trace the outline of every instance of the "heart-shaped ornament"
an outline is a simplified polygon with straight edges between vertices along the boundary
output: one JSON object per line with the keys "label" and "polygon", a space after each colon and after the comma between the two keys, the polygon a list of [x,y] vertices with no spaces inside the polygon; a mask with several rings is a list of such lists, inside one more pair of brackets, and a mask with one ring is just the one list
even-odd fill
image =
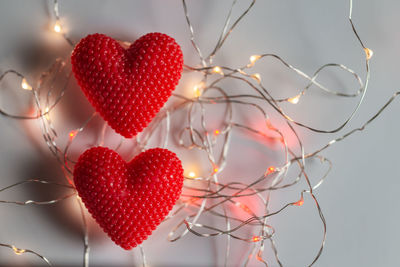
{"label": "heart-shaped ornament", "polygon": [[166,149],[154,148],[141,153],[128,163],[123,160],[119,154],[112,150],[102,147],[95,147],[87,150],[80,156],[74,170],[74,180],[76,189],[86,207],[97,222],[116,244],[127,250],[131,249],[142,243],[163,220],[172,208],[181,194],[183,183],[183,171],[181,162],[176,154]]}
{"label": "heart-shaped ornament", "polygon": [[124,49],[117,41],[103,34],[92,34],[82,39],[73,50],[71,58],[72,70],[81,88],[89,101],[108,124],[118,133],[127,138],[131,138],[144,129],[159,111],[171,95],[178,83],[181,76],[183,65],[183,57],[181,49],[174,39],[165,34],[159,33],[149,33],[136,40],[128,49]]}

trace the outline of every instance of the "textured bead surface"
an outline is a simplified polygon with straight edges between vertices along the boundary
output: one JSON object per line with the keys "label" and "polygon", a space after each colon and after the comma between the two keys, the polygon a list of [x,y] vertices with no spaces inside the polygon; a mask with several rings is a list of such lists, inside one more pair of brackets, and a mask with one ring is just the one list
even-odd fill
{"label": "textured bead surface", "polygon": [[114,151],[103,147],[96,147],[87,150],[80,156],[74,170],[74,178],[75,186],[84,204],[97,222],[116,244],[128,250],[142,243],[162,221],[172,208],[180,196],[183,184],[183,172],[182,165],[176,154],[166,149],[157,148],[148,150],[135,157],[131,162],[127,163]]}
{"label": "textured bead surface", "polygon": [[159,111],[171,95],[180,79],[183,66],[183,55],[180,47],[173,38],[161,33],[149,33],[136,40],[128,49],[124,49],[116,40],[102,34],[92,34],[82,39],[76,46],[72,53],[71,59],[72,69],[79,85],[90,102],[109,125],[118,133],[128,138],[132,137],[143,130]]}

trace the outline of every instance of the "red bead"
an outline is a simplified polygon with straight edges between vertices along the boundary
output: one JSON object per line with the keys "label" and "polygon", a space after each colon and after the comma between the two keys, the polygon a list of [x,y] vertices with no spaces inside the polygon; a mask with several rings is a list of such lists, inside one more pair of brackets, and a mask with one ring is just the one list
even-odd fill
{"label": "red bead", "polygon": [[166,149],[154,148],[141,153],[128,163],[123,160],[115,151],[102,147],[95,147],[87,150],[80,156],[74,170],[74,180],[77,191],[83,202],[93,217],[97,222],[116,244],[127,250],[131,249],[142,243],[165,218],[181,194],[183,183],[183,171],[181,162],[176,154]]}
{"label": "red bead", "polygon": [[111,38],[102,34],[92,34],[82,39],[76,46],[72,53],[71,59],[72,69],[80,87],[90,102],[109,125],[118,133],[127,138],[131,138],[144,129],[159,111],[171,95],[178,83],[183,69],[183,55],[180,47],[173,38],[161,33],[149,33],[136,40],[128,49],[124,49],[118,42]]}

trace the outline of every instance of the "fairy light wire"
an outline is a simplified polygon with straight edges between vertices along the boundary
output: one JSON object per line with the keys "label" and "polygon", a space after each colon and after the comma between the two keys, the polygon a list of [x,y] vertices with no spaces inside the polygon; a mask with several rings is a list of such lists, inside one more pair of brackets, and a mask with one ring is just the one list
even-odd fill
{"label": "fairy light wire", "polygon": [[[353,2],[349,1],[349,21],[353,32],[365,54],[365,83],[358,74],[343,64],[335,63],[323,64],[311,76],[290,64],[278,55],[266,53],[250,56],[250,62],[238,68],[227,66],[215,65],[212,61],[235,28],[251,10],[257,1],[253,0],[235,20],[232,15],[238,1],[233,0],[214,48],[206,58],[196,41],[196,36],[186,1],[182,0],[183,11],[190,34],[189,39],[199,57],[199,67],[184,65],[184,73],[199,72],[203,77],[194,97],[187,97],[177,93],[173,94],[174,104],[160,112],[143,132],[128,142],[136,146],[131,156],[146,149],[155,137],[154,133],[160,131],[163,137],[160,146],[167,148],[171,144],[170,139],[177,138],[180,149],[187,150],[195,149],[205,154],[209,162],[196,173],[191,171],[185,179],[184,192],[174,209],[165,220],[172,220],[176,217],[184,215],[184,219],[177,223],[168,234],[168,240],[172,242],[180,240],[189,233],[201,237],[226,236],[226,245],[224,255],[224,266],[231,264],[231,247],[236,240],[251,244],[251,248],[242,265],[248,266],[253,258],[264,265],[277,264],[282,267],[284,262],[278,255],[279,246],[274,239],[276,232],[273,226],[268,224],[269,218],[279,215],[283,210],[304,205],[304,194],[308,194],[312,199],[322,224],[322,241],[309,266],[314,265],[322,254],[325,245],[327,226],[321,207],[314,193],[324,181],[332,168],[332,162],[320,153],[336,143],[341,141],[357,132],[362,131],[384,111],[400,93],[396,92],[372,117],[361,126],[333,139],[319,149],[309,153],[294,126],[298,126],[317,134],[337,133],[350,123],[363,101],[368,87],[370,75],[370,60],[373,54],[372,50],[366,47],[360,37],[352,20]],[[72,72],[66,65],[67,60],[57,59],[49,69],[43,72],[35,86],[30,85],[24,75],[17,71],[10,69],[0,75],[0,82],[9,74],[14,74],[20,79],[22,89],[31,91],[37,113],[37,116],[11,114],[0,108],[0,114],[11,119],[37,120],[41,128],[43,138],[50,151],[60,164],[69,186],[37,179],[19,182],[0,189],[0,193],[26,183],[52,184],[73,189],[72,172],[75,161],[69,154],[70,148],[79,134],[84,131],[98,114],[94,113],[78,128],[70,131],[66,145],[61,147],[58,140],[64,135],[59,134],[52,121],[51,114],[66,92]],[[265,173],[258,177],[247,177],[238,182],[224,182],[224,177],[220,178],[220,173],[226,168],[232,148],[232,135],[233,131],[241,131],[280,143],[283,154],[279,165],[266,167]],[[300,122],[286,114],[284,106],[286,102],[296,104],[306,93],[310,94],[311,86],[337,97],[352,98],[359,97],[356,105],[344,122],[329,130],[315,128]],[[265,87],[261,74],[249,72],[256,63],[267,58],[273,58],[308,82],[296,95],[282,98],[274,98],[271,93],[272,89]],[[353,76],[359,87],[351,93],[343,93],[325,86],[316,80],[322,71],[332,66]],[[269,210],[271,193],[299,184],[301,180],[305,181],[306,187],[299,192],[299,199],[285,204],[276,210]],[[244,105],[257,111],[263,116],[267,133],[246,124],[236,122],[233,113],[237,105]],[[83,266],[89,266],[90,249],[87,223],[82,202],[77,197],[77,202],[81,213],[83,236]],[[207,113],[209,105],[224,105],[223,117],[214,136],[210,131]],[[307,172],[308,165],[307,160],[318,159],[322,165],[327,165],[327,170],[313,183]],[[1,204],[30,205],[52,205],[77,194],[74,192],[49,201],[39,201],[29,200],[24,202],[1,200]],[[243,94],[229,95],[226,88],[220,84],[228,79],[248,88]],[[272,114],[266,112],[266,107],[271,107],[275,113],[288,127],[291,132],[285,133],[272,124],[270,118]],[[53,13],[57,24],[61,28],[57,30],[73,48],[73,43],[62,29],[58,1],[54,0]],[[47,258],[31,250],[17,248],[13,245],[0,243],[0,246],[11,248],[16,254],[33,253],[51,266]],[[172,126],[175,115],[180,113],[186,114],[186,124],[177,133]],[[262,208],[263,212],[257,212],[252,208],[240,202],[243,197],[252,197]],[[105,143],[106,129],[104,124],[97,143],[101,145]],[[297,149],[288,146],[288,133],[294,135]],[[221,225],[206,225],[207,218],[221,219]],[[144,267],[148,264],[142,245],[139,249]],[[234,209],[240,209],[249,217],[243,218],[233,214]],[[264,252],[269,249],[273,254],[275,259],[265,259]],[[297,175],[289,176],[289,169],[296,165],[298,171]],[[122,137],[114,150],[120,149],[126,142]],[[254,237],[242,233],[243,229],[254,233]],[[61,78],[64,82],[62,87],[54,86]],[[256,104],[253,100],[262,101],[262,104]]]}
{"label": "fairy light wire", "polygon": [[38,257],[46,263],[46,265],[51,266],[53,266],[47,258],[40,254],[30,249],[24,249],[18,248],[13,245],[8,244],[0,243],[0,247],[5,247],[10,249],[14,251],[14,253],[18,255],[27,254],[32,254]]}

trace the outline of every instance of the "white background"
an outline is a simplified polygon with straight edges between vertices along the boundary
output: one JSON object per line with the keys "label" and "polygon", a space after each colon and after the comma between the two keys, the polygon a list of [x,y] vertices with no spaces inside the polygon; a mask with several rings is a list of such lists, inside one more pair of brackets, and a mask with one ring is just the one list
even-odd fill
{"label": "white background", "polygon": [[[400,103],[396,100],[387,110],[363,132],[356,134],[324,151],[323,155],[332,160],[334,167],[326,181],[316,193],[327,220],[328,232],[325,250],[315,266],[400,266],[400,260],[398,256],[400,233],[398,226],[400,215],[398,155],[400,127],[398,118]],[[352,32],[348,19],[348,1],[288,1],[260,1],[233,33],[214,63],[229,66],[240,66],[247,64],[250,54],[275,53],[310,75],[320,66],[326,63],[343,63],[365,77],[364,54]],[[191,46],[181,2],[177,0],[160,1],[60,1],[60,11],[64,29],[75,42],[89,33],[100,32],[121,40],[131,41],[148,32],[163,32],[173,36],[182,47],[187,65],[199,63]],[[341,133],[360,126],[380,108],[398,88],[400,50],[399,19],[400,2],[392,0],[377,1],[365,0],[354,2],[353,20],[365,45],[374,51],[371,66],[372,73],[368,92],[358,115]],[[78,220],[71,209],[73,201],[69,200],[64,204],[52,207],[23,207],[0,204],[0,242],[33,249],[46,256],[56,265],[80,266],[82,259],[82,241]],[[48,31],[54,21],[51,15],[52,4],[45,1],[0,1],[0,73],[12,66],[27,74],[40,72],[40,60],[54,58],[55,54],[68,55],[68,47],[58,35]],[[61,175],[58,166],[46,151],[38,133],[37,123],[16,121],[0,116],[0,188],[28,178],[58,179]],[[310,198],[306,197],[305,205],[300,208],[292,208],[272,221],[277,230],[276,240],[281,259],[285,266],[304,266],[310,263],[318,250],[321,237],[321,224]],[[212,266],[222,264],[222,254],[217,256],[213,239],[200,239],[190,235],[173,244],[167,243],[165,237],[172,225],[164,225],[144,244],[149,266]],[[299,120],[320,128],[332,128],[342,122],[355,103],[355,99],[339,99],[321,94],[315,90],[295,108],[288,106],[290,114]],[[207,53],[215,43],[231,1],[187,1],[199,46]],[[96,227],[91,226],[91,266],[123,266],[139,262],[138,251],[126,252],[111,243]],[[260,64],[257,71],[263,74],[263,82],[276,95],[293,96],[305,83],[277,64]],[[25,96],[15,96],[12,90],[19,90],[11,78],[3,83],[0,100],[1,105],[17,112],[26,110],[18,104]],[[56,193],[25,187],[9,193],[0,193],[0,199],[26,200],[54,197]],[[15,256],[10,249],[0,248],[0,264],[6,266],[17,265],[42,264],[33,255]],[[308,153],[342,134],[319,135],[300,130]],[[355,85],[347,74],[331,71],[332,79],[325,79],[339,90],[350,91]],[[82,111],[65,111],[57,113],[58,125],[68,120],[70,130],[78,125],[71,122],[81,112],[90,115],[90,107]],[[302,185],[287,199],[277,194],[272,195],[280,203],[297,200]],[[80,92],[76,93],[67,92],[67,97],[88,106]],[[248,1],[239,1],[237,15],[246,5]],[[177,90],[184,93],[186,82],[182,82]],[[241,153],[234,153],[230,156],[240,161]],[[269,162],[259,162],[261,170]],[[240,264],[233,259],[229,264],[236,266]],[[240,243],[244,252],[248,244]]]}

